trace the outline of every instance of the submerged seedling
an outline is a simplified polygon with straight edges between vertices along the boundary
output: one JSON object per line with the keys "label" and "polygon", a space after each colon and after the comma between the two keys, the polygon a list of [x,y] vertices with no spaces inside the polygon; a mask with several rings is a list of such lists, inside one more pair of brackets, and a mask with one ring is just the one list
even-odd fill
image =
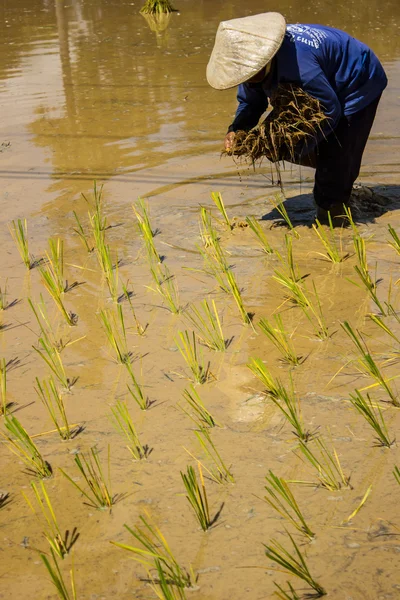
{"label": "submerged seedling", "polygon": [[60,353],[56,347],[51,345],[48,339],[40,337],[38,341],[38,347],[33,346],[33,348],[49,367],[53,374],[65,389],[70,389],[76,380],[72,380],[67,377]]}
{"label": "submerged seedling", "polygon": [[46,527],[43,533],[51,549],[59,558],[63,559],[68,553],[73,544],[79,536],[75,529],[70,537],[68,530],[63,533],[58,523],[55,512],[43,481],[38,485],[31,481],[31,486],[36,502],[36,508],[25,492],[23,495],[28,505],[40,522],[44,520]]}
{"label": "submerged seedling", "polygon": [[283,414],[285,418],[293,428],[293,433],[301,440],[308,441],[314,435],[304,428],[300,402],[294,392],[292,380],[290,376],[290,390],[287,390],[279,379],[273,377],[261,359],[252,358],[250,363],[247,366],[262,383],[265,387],[265,392],[275,405]]}
{"label": "submerged seedling", "polygon": [[156,291],[160,294],[164,301],[167,309],[174,314],[179,314],[182,310],[179,299],[179,292],[175,276],[171,274],[167,266],[162,264],[152,264],[150,270],[156,287]]}
{"label": "submerged seedling", "polygon": [[346,320],[341,326],[353,342],[358,351],[359,355],[357,362],[362,372],[372,377],[378,385],[384,389],[388,395],[392,404],[397,407],[400,407],[400,402],[397,395],[389,384],[389,380],[385,378],[381,370],[370,353],[365,341],[358,332],[357,334]]}
{"label": "submerged seedling", "polygon": [[78,319],[77,315],[66,309],[63,299],[64,289],[64,284],[60,290],[59,277],[54,269],[54,267],[50,261],[46,265],[38,267],[41,276],[41,280],[60,312],[64,318],[68,325],[72,326],[76,325]]}
{"label": "submerged seedling", "polygon": [[251,216],[247,216],[245,220],[249,227],[253,232],[257,238],[258,241],[264,253],[268,254],[272,254],[274,251],[269,242],[266,235],[264,230],[259,222],[255,218]]}
{"label": "submerged seedling", "polygon": [[276,209],[286,223],[289,229],[293,235],[297,238],[301,237],[294,227],[288,214],[285,206],[283,201],[285,199],[282,194],[278,193],[274,195],[274,200],[269,199],[274,208]]}
{"label": "submerged seedling", "polygon": [[207,427],[211,428],[219,425],[211,414],[204,405],[199,395],[192,385],[187,389],[185,389],[183,393],[183,397],[185,401],[185,405],[178,405],[184,413],[189,416],[199,429],[202,427]]}
{"label": "submerged seedling", "polygon": [[328,217],[329,227],[326,229],[317,219],[315,224],[312,225],[314,231],[325,249],[325,254],[319,253],[324,258],[329,261],[336,264],[344,261],[349,257],[349,253],[343,253],[341,236],[338,245],[336,229],[333,226],[330,213],[328,210]]}
{"label": "submerged seedling", "polygon": [[390,438],[382,411],[378,404],[374,405],[368,393],[365,398],[358,389],[354,394],[350,394],[350,401],[356,409],[365,419],[372,428],[376,434],[376,445],[383,446],[389,448],[392,446],[395,440]]}
{"label": "submerged seedling", "polygon": [[132,553],[135,560],[144,566],[148,574],[151,576],[151,570],[157,569],[159,575],[161,573],[157,567],[157,563],[161,568],[164,578],[177,588],[181,589],[191,587],[192,581],[189,572],[179,564],[160,529],[143,516],[139,516],[142,526],[137,526],[132,529],[124,524],[125,529],[133,536],[135,541],[139,546],[132,546],[112,541],[111,543],[116,546]]}
{"label": "submerged seedling", "polygon": [[16,245],[20,255],[27,269],[30,270],[36,266],[37,262],[29,253],[28,236],[28,231],[27,220],[25,219],[23,220],[19,219],[16,221],[13,220],[9,227],[10,232],[13,239]]}
{"label": "submerged seedling", "polygon": [[181,472],[181,476],[186,489],[187,494],[186,498],[192,507],[198,521],[203,531],[207,531],[211,526],[213,522],[210,516],[207,494],[200,462],[198,464],[198,468],[200,480],[200,486],[197,479],[196,472],[192,466],[188,466],[186,474]]}
{"label": "submerged seedling", "polygon": [[230,470],[226,465],[212,440],[208,429],[202,427],[194,432],[207,458],[212,465],[210,469],[206,469],[208,473],[215,482],[220,483],[229,482],[234,484],[234,478]]}
{"label": "submerged seedling", "polygon": [[56,429],[62,440],[70,440],[79,430],[69,424],[63,399],[61,394],[57,389],[54,379],[51,377],[47,380],[43,380],[42,383],[36,377],[36,386],[35,390],[40,400],[47,410],[50,417]]}
{"label": "submerged seedling", "polygon": [[66,583],[65,582],[59,566],[57,560],[54,550],[50,547],[50,551],[52,559],[52,564],[46,554],[39,554],[46,568],[52,582],[56,589],[59,600],[77,600],[75,581],[73,567],[70,569],[70,584],[71,592],[70,592]]}
{"label": "submerged seedling", "polygon": [[139,199],[137,205],[132,206],[134,212],[137,219],[139,230],[142,236],[145,246],[149,262],[151,263],[155,262],[158,263],[163,262],[155,247],[153,238],[157,232],[152,229],[147,205],[146,204],[143,199]]}
{"label": "submerged seedling", "polygon": [[211,192],[211,197],[214,203],[221,214],[223,218],[223,221],[228,229],[232,231],[233,227],[234,227],[227,214],[224,203],[222,198],[222,194],[218,192]]}
{"label": "submerged seedling", "polygon": [[78,227],[74,229],[74,231],[79,237],[86,250],[89,254],[94,250],[94,247],[88,235],[85,231],[76,212],[74,210],[73,212],[74,216],[77,226]]}
{"label": "submerged seedling", "polygon": [[185,314],[185,316],[194,327],[196,328],[198,336],[205,345],[214,351],[221,352],[225,351],[231,340],[226,340],[223,334],[221,322],[216,306],[215,301],[211,299],[211,307],[207,299],[204,299],[201,303],[198,309],[194,304],[189,308]]}
{"label": "submerged seedling", "polygon": [[274,323],[270,322],[267,318],[262,318],[259,322],[259,328],[283,355],[282,360],[293,365],[299,365],[301,361],[301,357],[297,355],[292,342],[292,336],[287,333],[283,325],[282,318],[280,314],[273,315]]}
{"label": "submerged seedling", "polygon": [[270,469],[269,474],[266,478],[267,484],[265,487],[268,495],[263,499],[280,515],[294,526],[297,530],[311,539],[314,535],[307,523],[298,505],[296,500],[285,479],[277,477]]}
{"label": "submerged seedling", "polygon": [[241,293],[237,284],[236,279],[232,271],[228,270],[225,275],[226,275],[226,280],[230,289],[232,295],[239,310],[240,315],[242,320],[244,324],[251,324],[253,315],[245,310],[243,301]]}
{"label": "submerged seedling", "polygon": [[309,585],[313,589],[315,593],[314,597],[320,597],[327,594],[325,590],[312,576],[307,565],[304,557],[292,536],[288,533],[290,539],[293,547],[293,553],[291,553],[275,540],[271,540],[270,545],[265,545],[265,553],[268,558],[281,567],[285,573],[293,575],[297,577]]}
{"label": "submerged seedling", "polygon": [[91,447],[89,451],[85,454],[80,452],[75,456],[74,461],[79,472],[86,484],[86,488],[79,485],[61,468],[60,471],[86,499],[89,506],[99,509],[110,508],[122,497],[119,495],[113,495],[111,490],[110,469],[110,448],[108,445],[107,462],[107,466],[108,473],[106,477],[100,460],[98,451],[96,447]]}
{"label": "submerged seedling", "polygon": [[106,309],[101,310],[99,314],[99,318],[108,341],[109,345],[112,349],[114,351],[117,362],[124,364],[129,363],[131,359],[131,352],[128,350],[126,332],[125,322],[123,310],[121,305],[119,303],[114,310]]}
{"label": "submerged seedling", "polygon": [[125,402],[118,401],[115,406],[111,410],[116,428],[126,439],[128,441],[127,448],[134,460],[139,460],[147,458],[151,451],[148,445],[142,445],[138,435],[127,405]]}
{"label": "submerged seedling", "polygon": [[15,416],[6,415],[4,423],[8,433],[0,432],[0,434],[6,441],[11,451],[20,458],[27,468],[28,473],[32,474],[40,478],[46,478],[52,476],[52,469],[49,463],[43,457],[33,440]]}
{"label": "submerged seedling", "polygon": [[143,386],[139,383],[133,371],[131,363],[127,362],[125,365],[127,369],[130,379],[130,383],[127,383],[127,388],[131,396],[141,410],[145,410],[149,408],[151,404],[148,398],[145,394],[143,390]]}
{"label": "submerged seedling", "polygon": [[195,333],[191,331],[191,335],[187,330],[178,332],[178,337],[175,341],[177,347],[191,372],[195,382],[202,384],[206,383],[210,379],[209,363],[205,365],[202,349],[198,346]]}
{"label": "submerged seedling", "polygon": [[330,449],[321,436],[313,441],[314,452],[309,444],[305,444],[301,439],[299,447],[301,454],[318,472],[318,477],[319,485],[330,491],[336,491],[341,489],[350,487],[350,477],[346,476],[343,471],[336,451],[334,447]]}

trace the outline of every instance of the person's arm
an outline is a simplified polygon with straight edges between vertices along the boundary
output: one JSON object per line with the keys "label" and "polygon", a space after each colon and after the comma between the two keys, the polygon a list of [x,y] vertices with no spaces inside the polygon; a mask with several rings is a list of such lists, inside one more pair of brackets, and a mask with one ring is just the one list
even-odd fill
{"label": "person's arm", "polygon": [[244,83],[238,86],[237,99],[239,103],[233,123],[228,127],[228,133],[243,130],[247,131],[256,126],[261,116],[268,106],[268,99],[261,85]]}
{"label": "person's arm", "polygon": [[303,83],[302,89],[320,102],[322,110],[327,118],[327,121],[323,124],[322,129],[317,129],[315,137],[299,144],[294,153],[299,157],[303,154],[307,154],[314,149],[317,144],[335,130],[343,113],[342,107],[338,98],[334,90],[330,84],[321,68],[318,73],[310,80]]}

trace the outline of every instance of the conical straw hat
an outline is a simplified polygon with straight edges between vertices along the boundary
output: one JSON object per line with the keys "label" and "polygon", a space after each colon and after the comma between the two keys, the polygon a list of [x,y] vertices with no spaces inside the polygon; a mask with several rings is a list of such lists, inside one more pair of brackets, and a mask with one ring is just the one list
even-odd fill
{"label": "conical straw hat", "polygon": [[207,68],[206,74],[208,82],[213,88],[221,90],[236,86],[246,81],[256,74],[270,62],[282,44],[286,29],[286,23],[284,18],[280,13],[270,12],[221,22],[217,31],[215,42]]}

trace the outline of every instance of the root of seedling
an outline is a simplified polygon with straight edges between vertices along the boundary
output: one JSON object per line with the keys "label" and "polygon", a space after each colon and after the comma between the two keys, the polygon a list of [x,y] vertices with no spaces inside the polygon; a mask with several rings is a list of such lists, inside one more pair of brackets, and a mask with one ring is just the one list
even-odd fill
{"label": "root of seedling", "polygon": [[267,157],[273,162],[277,163],[284,160],[295,162],[295,150],[316,138],[326,124],[327,119],[318,100],[312,97],[300,88],[289,84],[280,84],[272,96],[271,101],[273,109],[262,123],[249,132],[241,131],[236,132],[233,149],[226,153],[245,158],[252,163]]}

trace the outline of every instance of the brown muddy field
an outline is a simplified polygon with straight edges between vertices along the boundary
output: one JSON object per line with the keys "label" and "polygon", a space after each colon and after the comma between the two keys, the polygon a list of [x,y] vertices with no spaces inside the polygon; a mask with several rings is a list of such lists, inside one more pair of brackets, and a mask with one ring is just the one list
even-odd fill
{"label": "brown muddy field", "polygon": [[[10,305],[0,313],[0,358],[6,361],[8,418],[18,418],[52,468],[53,476],[44,482],[62,532],[75,530],[79,535],[68,556],[58,562],[72,600],[68,573],[73,565],[77,600],[157,598],[146,578],[146,569],[110,542],[136,545],[124,524],[135,529],[143,516],[162,530],[179,564],[193,571],[193,586],[183,593],[196,600],[263,600],[274,596],[274,581],[286,589],[289,580],[301,599],[312,591],[304,582],[275,569],[264,548],[275,540],[292,552],[289,534],[293,535],[313,576],[333,600],[393,600],[400,597],[400,486],[393,473],[400,460],[398,442],[388,448],[377,445],[375,432],[349,401],[357,389],[370,394],[377,416],[380,408],[391,441],[398,438],[400,387],[397,382],[400,345],[399,255],[390,244],[389,224],[400,234],[400,65],[399,6],[397,0],[323,2],[270,5],[260,3],[179,0],[164,32],[155,32],[138,12],[141,2],[95,0],[3,0],[0,10],[0,177],[0,287]],[[343,28],[369,44],[383,61],[389,80],[364,159],[360,182],[373,190],[379,205],[358,220],[358,238],[366,241],[368,269],[377,284],[377,296],[386,314],[380,316],[387,332],[370,318],[381,313],[357,275],[352,229],[335,233],[348,259],[336,265],[323,258],[325,251],[313,228],[312,170],[287,169],[284,174],[285,206],[296,229],[289,231],[273,206],[278,196],[267,164],[254,169],[220,157],[221,142],[236,106],[234,91],[217,92],[206,85],[205,67],[219,20],[269,10],[280,10],[290,22],[316,22]],[[59,598],[39,554],[50,554],[43,514],[33,514],[22,494],[35,505],[30,482],[34,479],[3,438],[0,448],[0,597],[9,600]],[[218,424],[209,434],[235,481],[217,483],[206,475],[212,465],[195,437],[196,425],[179,408],[192,376],[175,343],[180,331],[193,331],[185,316],[204,299],[215,300],[225,337],[232,340],[225,353],[201,348],[210,367],[209,381],[194,387]],[[129,302],[121,299],[133,371],[152,405],[142,412],[127,390],[127,367],[117,363],[98,318],[102,309],[116,310],[94,251],[88,254],[76,232],[75,210],[87,232],[91,207],[94,181],[103,186],[103,213],[107,220],[105,238],[119,274],[118,295],[128,280],[133,308],[146,333],[138,335]],[[331,491],[318,484],[318,470],[299,457],[299,439],[247,364],[257,358],[295,395],[306,429],[315,435],[307,444],[316,452],[319,438],[335,449],[350,486]],[[55,338],[64,340],[61,355],[67,377],[76,380],[69,392],[59,386],[70,423],[83,428],[72,440],[62,442],[34,388],[52,373],[35,350],[41,333],[27,299],[37,305],[42,294]],[[49,239],[64,241],[66,281],[80,283],[63,296],[67,309],[79,316],[76,326],[68,326],[44,286],[38,268],[26,270],[8,228],[15,219],[27,219],[29,250],[37,259],[46,255]],[[253,326],[243,324],[235,302],[204,269],[199,231],[200,205],[210,208],[223,251],[241,290],[246,311],[254,313]],[[110,511],[90,507],[60,469],[85,488],[73,458],[95,447],[105,468],[109,447],[112,493],[121,496]],[[156,248],[179,290],[180,314],[172,314],[155,287],[132,205],[141,197],[147,200]],[[286,290],[273,278],[286,260],[285,235],[292,241],[294,261],[315,307],[314,283],[329,337],[318,339],[316,322],[286,298]],[[287,481],[314,536],[311,541],[264,501],[268,470]],[[219,516],[207,533],[202,531],[188,502],[180,473],[197,462],[202,461],[211,516]],[[152,450],[147,459],[134,461],[110,417],[118,401],[126,401],[142,444]],[[291,367],[258,327],[261,318],[271,319],[279,313],[301,361]],[[275,253],[265,255],[249,227],[227,230],[210,196],[221,191],[230,218],[242,223],[248,215],[259,220]],[[341,324],[347,321],[362,336],[393,397],[374,378],[361,372],[360,355]],[[7,432],[1,416],[1,433]]]}

